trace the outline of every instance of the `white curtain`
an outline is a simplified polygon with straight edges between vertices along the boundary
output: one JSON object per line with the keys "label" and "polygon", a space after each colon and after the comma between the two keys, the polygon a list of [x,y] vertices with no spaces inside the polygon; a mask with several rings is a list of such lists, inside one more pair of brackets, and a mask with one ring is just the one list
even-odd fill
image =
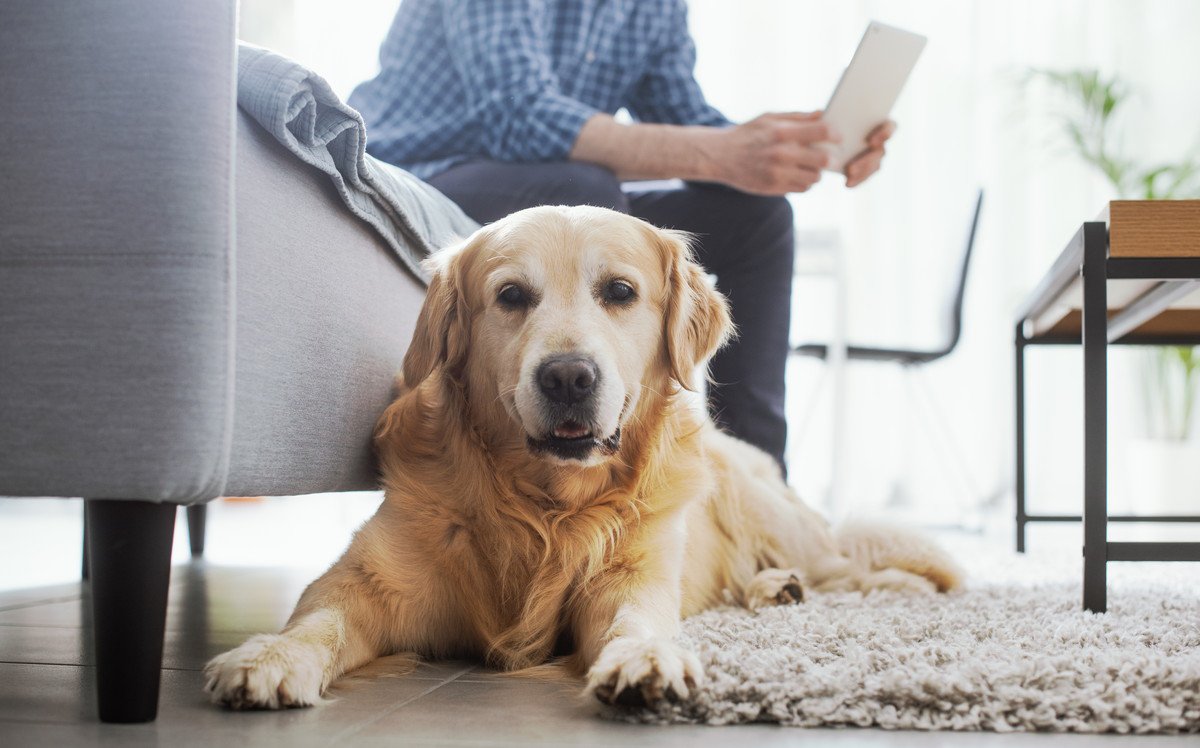
{"label": "white curtain", "polygon": [[[1124,123],[1126,153],[1147,162],[1177,159],[1200,144],[1200,45],[1200,3],[1167,0],[931,1],[691,0],[691,23],[699,51],[698,76],[712,101],[735,118],[749,118],[764,110],[808,110],[822,108],[869,19],[875,19],[927,35],[929,44],[893,114],[899,125],[883,170],[868,184],[849,192],[831,175],[810,193],[793,200],[803,235],[835,236],[846,261],[848,338],[868,343],[934,345],[944,336],[942,315],[960,252],[967,194],[977,183],[988,191],[967,293],[964,335],[957,353],[929,370],[929,380],[971,473],[969,482],[954,473],[951,450],[931,442],[931,433],[909,408],[913,396],[897,371],[870,365],[852,367],[848,382],[847,460],[840,512],[865,513],[886,504],[898,479],[926,516],[943,516],[988,497],[1011,497],[1013,462],[1013,340],[1015,310],[1083,220],[1093,219],[1112,195],[1105,182],[1079,164],[1058,134],[1056,116],[1065,106],[1048,91],[1022,83],[1029,68],[1094,68],[1119,75],[1137,91]],[[1079,511],[1082,480],[1081,362],[1075,349],[1032,349],[1029,367],[1029,482],[1032,507],[1044,511]],[[817,365],[799,363],[792,370],[793,432],[792,477],[802,491],[820,497],[829,478],[828,409],[818,410],[815,423],[800,423],[819,377]],[[1144,430],[1137,370],[1128,351],[1114,351],[1110,381],[1113,504],[1126,507],[1137,493],[1137,480],[1128,474],[1125,445]],[[830,335],[830,294],[817,283],[800,284],[793,338],[822,339]]]}

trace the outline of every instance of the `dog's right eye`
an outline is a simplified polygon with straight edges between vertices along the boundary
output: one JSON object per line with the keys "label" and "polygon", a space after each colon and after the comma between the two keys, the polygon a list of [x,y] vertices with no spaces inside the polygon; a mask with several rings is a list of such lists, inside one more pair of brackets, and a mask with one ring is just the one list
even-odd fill
{"label": "dog's right eye", "polygon": [[529,300],[525,291],[519,286],[512,284],[508,284],[501,288],[498,294],[497,299],[500,304],[506,307],[514,309],[523,308],[528,305]]}

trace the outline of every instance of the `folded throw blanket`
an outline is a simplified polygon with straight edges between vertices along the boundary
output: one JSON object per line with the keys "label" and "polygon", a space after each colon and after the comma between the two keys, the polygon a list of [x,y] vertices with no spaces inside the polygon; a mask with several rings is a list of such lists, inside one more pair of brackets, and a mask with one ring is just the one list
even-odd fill
{"label": "folded throw blanket", "polygon": [[443,194],[405,171],[365,154],[366,127],[359,113],[341,101],[323,78],[302,66],[268,50],[238,42],[238,105],[297,157],[329,175],[349,210],[375,228],[408,268],[423,282],[428,278],[419,261],[435,249],[468,235],[480,227]]}

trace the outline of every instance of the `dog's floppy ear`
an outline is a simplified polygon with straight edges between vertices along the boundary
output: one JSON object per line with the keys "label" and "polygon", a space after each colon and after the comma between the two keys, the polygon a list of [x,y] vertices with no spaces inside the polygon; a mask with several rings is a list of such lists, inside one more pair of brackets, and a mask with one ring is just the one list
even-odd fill
{"label": "dog's floppy ear", "polygon": [[689,235],[681,232],[657,230],[661,250],[667,265],[667,309],[664,334],[671,376],[685,389],[692,389],[695,370],[709,359],[734,333],[726,298],[713,287],[704,271],[693,259]]}
{"label": "dog's floppy ear", "polygon": [[467,347],[469,312],[465,307],[465,300],[462,295],[462,256],[466,243],[442,250],[430,257],[424,264],[432,274],[424,302],[417,319],[413,337],[403,362],[403,373],[405,384],[410,387],[416,387],[441,365],[456,376],[465,360]]}

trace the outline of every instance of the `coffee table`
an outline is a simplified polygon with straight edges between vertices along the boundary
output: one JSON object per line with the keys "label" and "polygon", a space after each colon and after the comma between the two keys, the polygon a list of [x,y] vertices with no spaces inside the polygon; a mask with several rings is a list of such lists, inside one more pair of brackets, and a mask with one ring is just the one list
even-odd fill
{"label": "coffee table", "polygon": [[[1027,523],[1083,521],[1084,540],[1083,605],[1094,613],[1106,611],[1107,565],[1108,561],[1200,561],[1200,542],[1109,542],[1107,531],[1108,522],[1200,522],[1200,516],[1109,515],[1107,505],[1108,475],[1107,452],[1107,351],[1109,345],[1200,345],[1200,200],[1175,201],[1112,201],[1096,221],[1084,222],[1019,311],[1016,326],[1016,550],[1024,552]],[[1083,353],[1084,443],[1084,494],[1081,515],[1029,514],[1026,501],[1025,348],[1036,345],[1080,345]],[[1197,506],[1200,510],[1200,490],[1197,486]]]}

